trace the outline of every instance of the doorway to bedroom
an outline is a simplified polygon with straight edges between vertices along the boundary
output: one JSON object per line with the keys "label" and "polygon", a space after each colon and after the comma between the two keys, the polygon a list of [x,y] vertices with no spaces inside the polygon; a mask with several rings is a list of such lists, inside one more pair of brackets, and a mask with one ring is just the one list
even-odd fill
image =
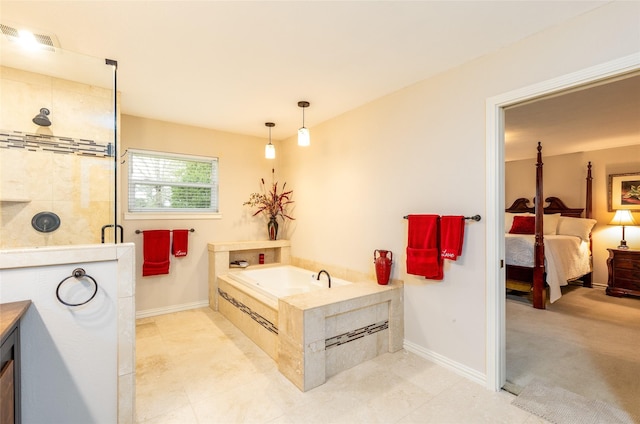
{"label": "doorway to bedroom", "polygon": [[[496,217],[492,222],[487,222],[488,250],[487,276],[488,286],[488,358],[487,369],[488,385],[498,390],[510,379],[519,380],[517,386],[528,383],[540,372],[548,377],[559,377],[564,385],[571,380],[575,387],[593,387],[596,399],[606,398],[603,392],[608,391],[611,398],[626,407],[630,403],[625,400],[620,382],[625,376],[615,376],[614,361],[606,361],[624,349],[620,340],[625,340],[623,325],[611,329],[598,336],[594,331],[598,321],[620,324],[633,321],[640,317],[640,300],[631,298],[619,299],[604,295],[603,285],[607,283],[606,248],[617,245],[620,234],[605,224],[609,213],[606,206],[607,176],[614,169],[610,163],[603,164],[601,155],[594,161],[594,169],[599,168],[594,180],[594,212],[599,221],[594,232],[598,232],[599,241],[594,241],[594,249],[601,250],[594,258],[594,290],[572,286],[564,290],[566,294],[547,311],[534,310],[527,302],[505,299],[505,278],[503,269],[495,266],[504,256],[504,208],[513,200],[510,196],[533,198],[533,189],[524,188],[520,196],[509,185],[508,176],[513,167],[508,162],[521,161],[531,167],[531,180],[534,181],[535,168],[532,159],[510,148],[510,131],[520,131],[509,118],[510,111],[524,112],[528,108],[539,114],[546,102],[560,103],[562,97],[578,92],[587,92],[586,87],[595,88],[638,77],[640,58],[636,56],[623,59],[491,99],[487,103],[487,169],[500,169],[500,175],[494,176],[488,171],[487,180],[488,206],[487,215]],[[584,153],[593,149],[583,144],[577,147],[548,142],[553,138],[543,132],[528,139],[533,153],[538,140],[543,141],[545,156],[545,195],[553,195],[547,188],[555,188],[546,178],[567,178],[563,173],[585,174],[586,167],[577,172],[570,170],[571,166],[562,164],[579,162],[589,155]],[[572,123],[565,114],[556,112],[552,130],[559,130],[559,126]],[[577,204],[584,208],[585,189],[583,184],[573,194]],[[604,301],[591,299],[596,290],[607,300],[615,301],[613,306],[606,306]],[[625,155],[622,165],[638,164],[638,156]],[[634,359],[619,359],[618,364],[637,365]],[[598,384],[591,385],[588,379],[600,372]],[[631,148],[631,154],[638,151],[640,140],[636,135],[636,146]],[[580,104],[571,108],[577,111],[584,109],[587,105]],[[557,361],[549,366],[556,356],[568,362]],[[575,207],[573,201],[567,201],[568,207]],[[545,320],[546,330],[538,324]],[[546,344],[548,351],[538,350]],[[593,342],[590,348],[585,342]]]}

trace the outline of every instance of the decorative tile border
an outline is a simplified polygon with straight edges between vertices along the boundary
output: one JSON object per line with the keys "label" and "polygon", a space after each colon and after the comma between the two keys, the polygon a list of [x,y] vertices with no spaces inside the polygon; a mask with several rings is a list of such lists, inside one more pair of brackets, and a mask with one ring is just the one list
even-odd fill
{"label": "decorative tile border", "polygon": [[241,302],[234,298],[224,291],[218,288],[218,292],[220,296],[244,313],[248,315],[255,321],[269,331],[277,335],[278,333],[278,328],[272,323],[267,319],[252,310]]}
{"label": "decorative tile border", "polygon": [[20,132],[16,131],[0,130],[0,148],[15,149],[24,149],[28,151],[48,151],[60,154],[73,154],[82,156],[101,157],[108,158],[113,156],[113,147],[112,143],[99,143],[92,140],[78,139],[71,138]]}
{"label": "decorative tile border", "polygon": [[[342,345],[347,343],[384,330],[389,329],[389,321],[385,320],[377,323],[368,325],[364,327],[353,330],[349,332],[325,339],[325,350]],[[277,335],[278,333],[278,328],[266,318],[256,312],[221,289],[219,287],[217,290],[220,296],[242,312],[250,316],[255,321],[269,331]]]}
{"label": "decorative tile border", "polygon": [[325,340],[325,350],[335,347],[384,330],[388,329],[389,325],[389,321],[387,320],[373,324],[345,333],[329,338]]}

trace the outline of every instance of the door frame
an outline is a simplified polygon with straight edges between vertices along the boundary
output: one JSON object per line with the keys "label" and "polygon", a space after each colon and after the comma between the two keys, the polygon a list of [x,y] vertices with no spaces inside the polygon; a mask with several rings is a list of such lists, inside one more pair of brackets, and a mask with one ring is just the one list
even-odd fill
{"label": "door frame", "polygon": [[489,390],[499,391],[506,382],[506,356],[505,271],[502,265],[505,256],[504,237],[505,179],[504,144],[504,108],[528,100],[639,70],[640,66],[640,52],[559,77],[495,96],[486,100],[486,258],[485,274],[486,288],[486,385]]}

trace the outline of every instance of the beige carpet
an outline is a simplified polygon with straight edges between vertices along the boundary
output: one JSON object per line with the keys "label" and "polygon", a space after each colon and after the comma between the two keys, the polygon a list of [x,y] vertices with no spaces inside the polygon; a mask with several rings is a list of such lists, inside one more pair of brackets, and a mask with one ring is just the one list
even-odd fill
{"label": "beige carpet", "polygon": [[540,381],[552,386],[594,401],[601,401],[623,411],[639,420],[640,412],[640,298],[617,298],[606,296],[603,289],[571,286],[564,290],[563,298],[552,304],[548,304],[546,310],[534,310],[526,299],[508,295],[506,304],[507,330],[507,380],[515,386],[515,392],[521,392],[530,384]]}
{"label": "beige carpet", "polygon": [[512,404],[556,424],[634,424],[634,419],[628,413],[609,404],[598,400],[592,400],[543,381],[534,379],[521,392],[514,400]]}

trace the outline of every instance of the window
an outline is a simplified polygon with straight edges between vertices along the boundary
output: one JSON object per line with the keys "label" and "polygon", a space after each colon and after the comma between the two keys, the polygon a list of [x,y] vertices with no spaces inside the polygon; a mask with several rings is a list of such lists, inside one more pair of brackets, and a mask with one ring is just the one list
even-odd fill
{"label": "window", "polygon": [[134,150],[129,149],[128,212],[183,213],[199,212],[208,213],[218,213],[218,159],[216,158]]}

